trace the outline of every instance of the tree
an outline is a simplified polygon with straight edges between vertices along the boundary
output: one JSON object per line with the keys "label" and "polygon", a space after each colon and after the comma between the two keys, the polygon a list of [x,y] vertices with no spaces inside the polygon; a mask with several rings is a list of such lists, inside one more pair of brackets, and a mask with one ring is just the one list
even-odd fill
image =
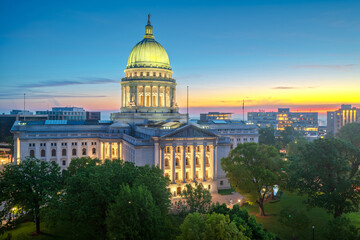
{"label": "tree", "polygon": [[289,228],[292,230],[292,239],[296,239],[295,235],[295,231],[298,230],[302,230],[306,228],[309,224],[309,220],[305,213],[303,211],[299,211],[293,208],[285,208],[280,211],[279,219],[278,219],[280,223]]}
{"label": "tree", "polygon": [[294,128],[290,126],[286,126],[284,130],[280,131],[278,131],[279,135],[279,141],[281,148],[286,148],[290,142],[292,142],[299,138],[301,138],[301,136]]}
{"label": "tree", "polygon": [[132,189],[141,186],[147,189],[150,193],[155,206],[160,210],[161,216],[166,217],[170,201],[169,198],[170,193],[167,190],[168,179],[163,176],[162,172],[159,168],[149,166],[139,167],[130,162],[124,162],[120,160],[107,160],[102,164],[98,159],[82,158],[77,159],[73,159],[68,169],[65,174],[65,184],[62,192],[48,207],[48,220],[53,223],[59,223],[59,221],[69,224],[69,228],[77,239],[105,239],[107,235],[106,216],[110,204],[114,203],[117,197],[122,190],[122,186],[127,185]]}
{"label": "tree", "polygon": [[27,158],[19,163],[18,165],[6,165],[4,169],[0,173],[0,202],[5,202],[5,207],[1,213],[2,216],[15,206],[20,207],[26,212],[33,212],[36,226],[36,233],[40,234],[40,209],[48,203],[51,198],[55,195],[61,187],[61,180],[60,167],[54,162],[41,161],[34,158]]}
{"label": "tree", "polygon": [[351,224],[349,219],[344,217],[339,217],[329,221],[329,222],[326,227],[325,234],[325,238],[329,240],[360,240],[360,229],[356,227],[357,226]]}
{"label": "tree", "polygon": [[107,213],[106,221],[109,239],[160,239],[162,227],[165,223],[165,218],[161,214],[160,208],[156,206],[153,198],[149,190],[144,185],[137,186],[130,188],[129,185],[123,185],[115,200],[115,202],[110,204]]}
{"label": "tree", "polygon": [[181,235],[177,237],[177,240],[205,240],[209,239],[228,240],[250,240],[240,232],[236,226],[236,224],[230,221],[229,215],[217,214],[218,213],[206,214],[204,217],[199,213],[196,212],[188,214],[183,223],[180,227],[181,231]]}
{"label": "tree", "polygon": [[176,203],[178,207],[182,214],[197,212],[202,213],[206,213],[210,210],[212,197],[209,191],[200,183],[200,184],[196,182],[194,188],[191,184],[187,184],[181,194],[182,200],[180,200]]}
{"label": "tree", "polygon": [[337,134],[337,137],[341,139],[349,142],[355,146],[359,149],[360,149],[360,123],[349,123],[351,124],[347,124],[341,128]]}
{"label": "tree", "polygon": [[231,222],[234,222],[238,228],[244,235],[250,239],[259,240],[275,240],[275,236],[272,233],[268,232],[262,228],[261,224],[257,223],[256,218],[252,215],[250,216],[248,212],[245,208],[240,208],[239,205],[234,205],[232,209],[227,208],[226,204],[221,205],[218,203],[213,206],[210,213],[219,213],[225,215],[229,215]]}
{"label": "tree", "polygon": [[275,147],[266,145],[260,145],[256,143],[246,143],[244,144],[240,144],[230,152],[229,156],[221,159],[221,166],[226,173],[226,177],[230,180],[231,185],[235,187],[236,191],[245,196],[250,203],[257,203],[259,207],[259,212],[260,216],[265,216],[264,207],[264,201],[266,196],[271,192],[274,185],[282,186],[286,176],[284,172],[283,173],[284,162],[280,157],[278,150]]}
{"label": "tree", "polygon": [[276,144],[275,135],[275,131],[273,127],[266,127],[264,128],[260,128],[259,131],[259,142],[260,144],[264,144],[274,146]]}
{"label": "tree", "polygon": [[316,207],[325,208],[328,212],[333,213],[335,218],[340,216],[344,213],[356,211],[359,209],[359,203],[360,197],[359,193],[360,181],[359,169],[360,165],[360,155],[359,150],[352,145],[339,139],[329,138],[331,139],[319,139],[299,147],[299,153],[293,157],[289,172],[290,178],[289,184],[294,190],[298,190],[300,194],[305,194],[308,196],[307,203],[309,207]]}

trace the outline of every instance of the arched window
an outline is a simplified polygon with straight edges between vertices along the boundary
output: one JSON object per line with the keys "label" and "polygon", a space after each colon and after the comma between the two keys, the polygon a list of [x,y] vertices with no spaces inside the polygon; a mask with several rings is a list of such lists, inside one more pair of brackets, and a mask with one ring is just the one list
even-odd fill
{"label": "arched window", "polygon": [[83,148],[82,151],[82,155],[86,155],[86,148]]}
{"label": "arched window", "polygon": [[92,148],[92,154],[96,154],[96,148]]}
{"label": "arched window", "polygon": [[180,163],[178,158],[176,158],[175,161],[175,166],[180,166]]}
{"label": "arched window", "polygon": [[200,158],[196,157],[196,162],[195,160],[196,165],[199,165],[199,159]]}
{"label": "arched window", "polygon": [[67,154],[67,153],[66,149],[62,149],[62,156],[66,156]]}
{"label": "arched window", "polygon": [[43,148],[41,151],[41,157],[45,157],[45,150]]}
{"label": "arched window", "polygon": [[186,152],[189,153],[191,152],[191,147],[189,146],[186,148]]}
{"label": "arched window", "polygon": [[186,157],[185,163],[188,167],[190,165],[189,160],[189,159],[190,158]]}
{"label": "arched window", "polygon": [[166,158],[165,161],[165,167],[168,167],[169,165],[169,159]]}
{"label": "arched window", "polygon": [[56,149],[52,149],[51,154],[52,157],[55,157],[56,155]]}
{"label": "arched window", "polygon": [[206,146],[206,151],[209,152],[210,152],[210,146]]}
{"label": "arched window", "polygon": [[30,157],[35,157],[34,150],[30,150]]}
{"label": "arched window", "polygon": [[200,146],[197,146],[197,152],[200,152]]}
{"label": "arched window", "polygon": [[75,156],[77,155],[77,151],[74,147],[74,149],[72,149],[72,155]]}

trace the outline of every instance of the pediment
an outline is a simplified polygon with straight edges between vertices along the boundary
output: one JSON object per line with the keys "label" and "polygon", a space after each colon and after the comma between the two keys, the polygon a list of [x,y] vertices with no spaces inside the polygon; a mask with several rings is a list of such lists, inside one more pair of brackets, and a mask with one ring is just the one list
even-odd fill
{"label": "pediment", "polygon": [[187,125],[185,126],[180,128],[176,130],[161,137],[162,139],[167,138],[218,138],[218,135],[204,129],[202,129],[192,125]]}

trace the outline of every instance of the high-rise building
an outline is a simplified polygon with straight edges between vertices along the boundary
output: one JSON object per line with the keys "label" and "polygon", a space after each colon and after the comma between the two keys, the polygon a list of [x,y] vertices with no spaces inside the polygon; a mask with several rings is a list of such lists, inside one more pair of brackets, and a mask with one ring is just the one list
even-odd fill
{"label": "high-rise building", "polygon": [[293,127],[297,131],[307,136],[314,136],[318,135],[318,112],[291,112],[289,108],[278,108],[278,112],[248,112],[248,121],[253,123],[260,127],[273,127],[275,130],[280,131],[284,130],[287,126]]}
{"label": "high-rise building", "polygon": [[48,115],[37,115],[39,114],[34,115],[32,112],[26,111],[25,110],[25,115],[23,114],[24,112],[23,110],[13,110],[8,114],[1,114],[0,117],[0,143],[2,142],[6,142],[9,137],[13,137],[10,131],[15,121],[43,121],[48,119]]}
{"label": "high-rise building", "polygon": [[86,111],[86,120],[92,121],[96,121],[101,120],[101,112],[94,112]]}
{"label": "high-rise building", "polygon": [[340,128],[349,123],[358,122],[360,122],[360,109],[355,107],[351,107],[351,105],[348,105],[344,104],[340,106],[342,107],[336,111],[328,111],[327,114],[327,134],[331,136],[335,136],[337,132],[338,132]]}
{"label": "high-rise building", "polygon": [[48,111],[36,111],[36,114],[45,114],[49,116],[49,120],[61,120],[80,121],[85,121],[86,119],[86,113],[84,109],[83,108],[75,107],[54,107],[53,106],[52,111],[46,110]]}
{"label": "high-rise building", "polygon": [[230,120],[232,119],[231,115],[232,115],[231,113],[213,112],[210,112],[206,113],[200,114],[200,121],[202,122],[206,122],[212,120]]}

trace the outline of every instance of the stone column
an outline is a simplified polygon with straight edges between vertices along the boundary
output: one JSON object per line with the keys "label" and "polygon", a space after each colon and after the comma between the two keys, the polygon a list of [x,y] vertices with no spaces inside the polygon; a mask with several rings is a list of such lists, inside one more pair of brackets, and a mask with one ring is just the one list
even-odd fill
{"label": "stone column", "polygon": [[127,103],[126,105],[127,99],[127,88],[125,84],[124,91],[124,107],[127,107]]}
{"label": "stone column", "polygon": [[195,143],[193,146],[193,181],[196,181],[196,149],[197,145]]}
{"label": "stone column", "polygon": [[160,107],[160,84],[158,87],[158,103],[157,107]]}
{"label": "stone column", "polygon": [[206,146],[207,146],[205,142],[203,145],[204,150],[203,148],[203,181],[206,181]]}
{"label": "stone column", "polygon": [[150,97],[151,95],[150,100],[150,106],[153,107],[153,86],[152,85],[150,86],[151,90],[151,94]]}
{"label": "stone column", "polygon": [[186,180],[186,147],[187,147],[185,143],[183,146],[183,152],[182,167],[182,173],[183,181],[185,184]]}
{"label": "stone column", "polygon": [[102,145],[103,149],[102,153],[103,152],[102,160],[105,161],[106,157],[106,144],[107,143],[103,142],[103,147]]}
{"label": "stone column", "polygon": [[117,143],[118,149],[118,154],[117,152],[118,159],[121,159],[121,149],[120,151],[121,143],[119,142]]}
{"label": "stone column", "polygon": [[162,171],[163,169],[163,174],[165,174],[165,170],[164,166],[165,168],[164,161],[164,146],[160,146],[161,156],[160,160],[161,164],[160,162],[161,166]]}
{"label": "stone column", "polygon": [[172,182],[175,183],[175,167],[176,169],[175,162],[175,150],[176,146],[174,145],[173,144],[172,149],[173,154],[172,156],[173,160],[172,158]]}
{"label": "stone column", "polygon": [[161,167],[160,166],[160,160],[159,156],[160,158],[159,154],[160,156],[159,142],[156,141],[154,144],[155,145],[154,154],[154,162],[155,166]]}
{"label": "stone column", "polygon": [[111,161],[112,159],[112,142],[109,142],[109,157]]}
{"label": "stone column", "polygon": [[142,102],[144,108],[145,106],[145,85],[143,85],[143,104]]}
{"label": "stone column", "polygon": [[215,181],[217,178],[217,146],[215,143],[213,146],[213,180]]}

